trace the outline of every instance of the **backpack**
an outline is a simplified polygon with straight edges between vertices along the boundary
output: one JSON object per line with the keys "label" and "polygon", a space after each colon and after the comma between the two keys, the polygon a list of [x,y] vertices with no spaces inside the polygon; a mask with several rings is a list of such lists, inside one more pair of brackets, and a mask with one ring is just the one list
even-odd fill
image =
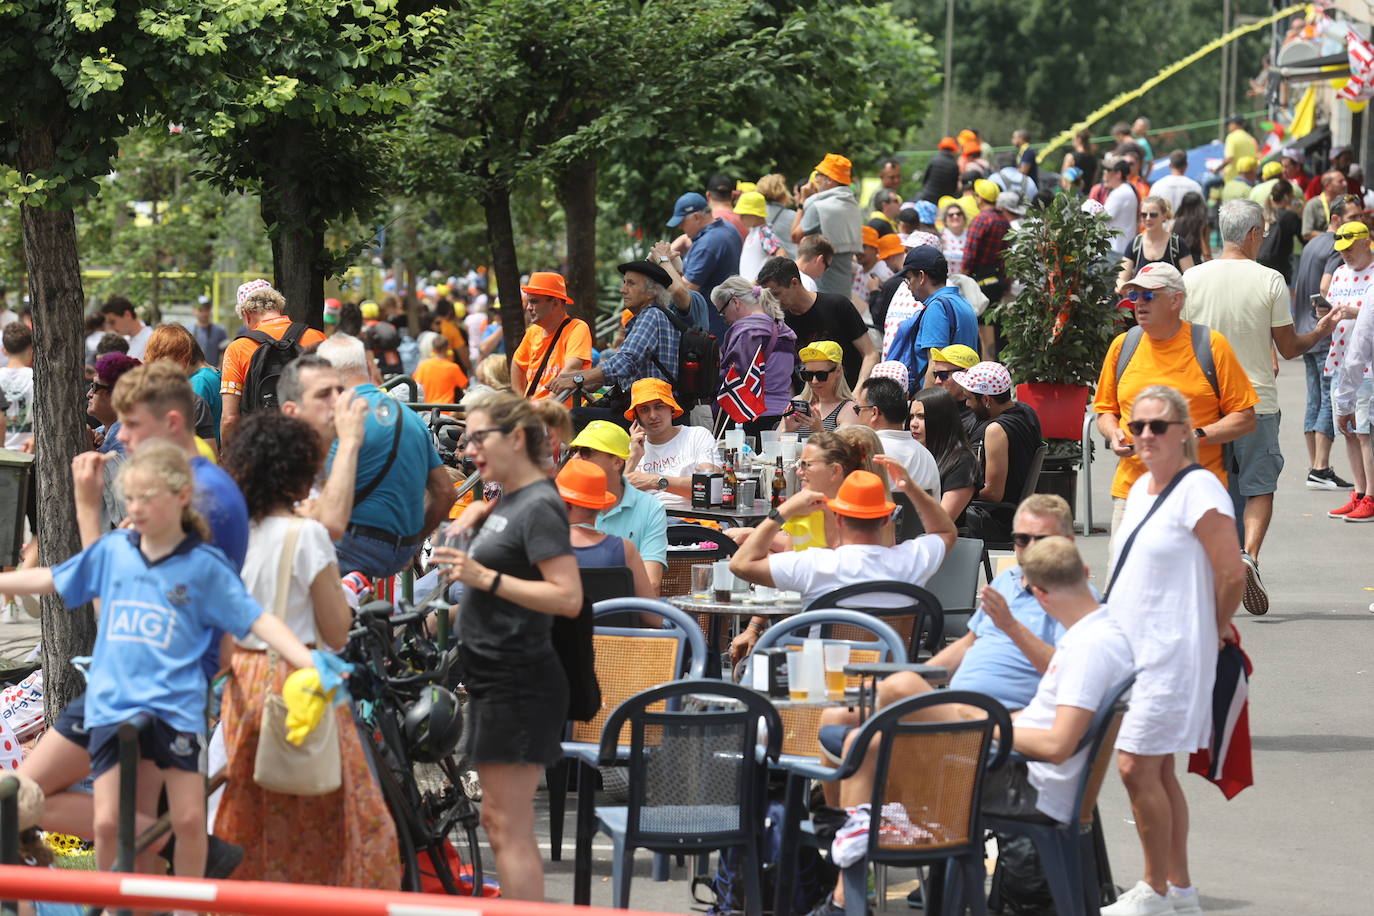
{"label": "backpack", "polygon": [[[1210,328],[1194,322],[1191,326],[1191,340],[1195,358],[1204,375],[1209,382],[1219,402],[1221,395],[1214,357],[1211,349]],[[1138,348],[1145,331],[1137,325],[1128,331],[1117,359],[1116,378],[1118,385],[1131,359]]]}
{"label": "backpack", "polygon": [[[1180,236],[1171,232],[1169,236],[1167,251],[1167,257],[1163,262],[1178,268]],[[1132,261],[1137,261],[1143,248],[1143,234],[1137,234],[1132,241],[1130,251]]]}
{"label": "backpack", "polygon": [[[717,868],[713,874],[697,876],[692,882],[691,891],[695,902],[705,905],[708,916],[726,916],[743,912],[745,882],[742,872],[743,864],[740,846],[719,850]],[[808,913],[829,894],[839,873],[813,846],[803,846],[798,850],[797,871],[793,887],[792,913]],[[781,801],[773,800],[768,803],[761,849],[763,910],[773,910],[778,864],[780,858],[784,807]],[[841,826],[845,819],[845,812],[841,809],[839,820]],[[704,898],[698,894],[699,889],[707,894]]]}
{"label": "backpack", "polygon": [[301,354],[304,349],[300,342],[308,326],[302,322],[293,322],[279,340],[259,330],[249,330],[238,336],[256,341],[259,345],[251,356],[245,378],[240,406],[240,413],[249,413],[261,409],[276,410],[279,406],[276,389],[279,377],[285,366]]}
{"label": "backpack", "polygon": [[661,311],[680,334],[678,365],[671,370],[660,362],[655,351],[650,357],[661,372],[668,376],[681,407],[686,411],[699,404],[710,404],[715,398],[719,382],[720,348],[717,338],[704,329],[690,325],[670,308],[655,303],[653,307]]}

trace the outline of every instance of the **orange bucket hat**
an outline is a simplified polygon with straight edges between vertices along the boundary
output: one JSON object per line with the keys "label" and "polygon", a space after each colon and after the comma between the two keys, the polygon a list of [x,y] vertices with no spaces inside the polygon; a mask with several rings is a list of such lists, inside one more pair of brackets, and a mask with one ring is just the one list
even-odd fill
{"label": "orange bucket hat", "polygon": [[827,508],[839,515],[858,518],[881,518],[892,514],[896,504],[889,500],[886,486],[876,474],[862,470],[856,470],[848,475],[838,490],[836,498],[827,500]]}
{"label": "orange bucket hat", "polygon": [[861,226],[862,245],[869,247],[878,248],[879,242],[879,238],[877,230],[873,227],[868,225]]}
{"label": "orange bucket hat", "polygon": [[684,412],[680,405],[674,400],[672,389],[668,382],[655,378],[644,378],[634,382],[631,392],[631,405],[625,413],[626,420],[636,420],[636,411],[639,406],[657,401],[661,401],[673,409],[673,418],[681,416]]}
{"label": "orange bucket hat", "polygon": [[555,272],[534,272],[530,276],[528,285],[521,286],[521,291],[526,294],[550,296],[571,304],[572,300],[567,294],[565,280],[563,276]]}
{"label": "orange bucket hat", "polygon": [[596,510],[605,509],[616,502],[616,497],[607,491],[607,480],[605,472],[597,465],[584,459],[570,458],[555,479],[559,493],[565,502],[581,507]]}
{"label": "orange bucket hat", "polygon": [[889,233],[878,238],[877,243],[878,258],[883,259],[898,254],[905,254],[906,249],[897,233]]}
{"label": "orange bucket hat", "polygon": [[852,162],[847,158],[837,154],[826,154],[822,161],[815,167],[815,171],[825,175],[840,184],[847,185],[851,183],[851,176]]}

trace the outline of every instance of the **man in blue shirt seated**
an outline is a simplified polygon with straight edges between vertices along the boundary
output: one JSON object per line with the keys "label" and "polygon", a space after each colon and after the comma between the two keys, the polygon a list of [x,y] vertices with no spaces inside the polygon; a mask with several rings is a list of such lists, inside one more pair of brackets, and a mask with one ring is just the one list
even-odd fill
{"label": "man in blue shirt seated", "polygon": [[[370,383],[366,352],[359,339],[340,333],[321,343],[316,352],[337,370],[341,384],[370,405],[371,412],[366,420],[362,445],[358,455],[353,509],[344,535],[335,543],[340,571],[358,571],[372,578],[393,576],[410,563],[424,539],[446,517],[457,496],[433,442],[427,425],[410,409]],[[383,423],[377,416],[379,404],[389,408],[388,422]],[[328,455],[327,469],[332,469],[338,442]]]}

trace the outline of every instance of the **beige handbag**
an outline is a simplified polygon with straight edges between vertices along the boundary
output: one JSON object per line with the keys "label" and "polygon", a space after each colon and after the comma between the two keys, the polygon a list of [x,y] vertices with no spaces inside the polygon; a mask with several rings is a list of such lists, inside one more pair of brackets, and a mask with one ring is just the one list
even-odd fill
{"label": "beige handbag", "polygon": [[[332,706],[298,747],[286,740],[286,706],[279,690],[271,685],[264,700],[253,778],[256,785],[273,792],[301,796],[323,795],[339,789],[341,782],[341,756],[336,713]],[[275,600],[271,612],[278,617],[284,619],[293,563],[303,519],[292,519],[279,567]],[[269,647],[268,654],[274,685],[278,655]]]}

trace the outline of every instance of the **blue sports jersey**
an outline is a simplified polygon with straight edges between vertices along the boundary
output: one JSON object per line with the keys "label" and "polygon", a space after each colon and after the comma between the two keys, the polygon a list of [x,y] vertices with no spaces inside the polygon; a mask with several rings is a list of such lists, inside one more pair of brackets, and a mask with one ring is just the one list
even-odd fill
{"label": "blue sports jersey", "polygon": [[241,570],[246,554],[249,530],[249,520],[245,501],[236,483],[228,473],[204,457],[198,456],[190,460],[194,478],[194,508],[208,521],[214,546],[224,553],[236,572]]}
{"label": "blue sports jersey", "polygon": [[122,528],[104,535],[92,546],[52,569],[56,590],[70,608],[100,597],[102,604],[86,699],[85,728],[119,724],[138,712],[151,712],[179,732],[204,733],[207,679],[200,662],[221,629],[243,638],[262,612],[223,553],[189,535],[171,554],[151,564],[140,550],[138,532]]}

